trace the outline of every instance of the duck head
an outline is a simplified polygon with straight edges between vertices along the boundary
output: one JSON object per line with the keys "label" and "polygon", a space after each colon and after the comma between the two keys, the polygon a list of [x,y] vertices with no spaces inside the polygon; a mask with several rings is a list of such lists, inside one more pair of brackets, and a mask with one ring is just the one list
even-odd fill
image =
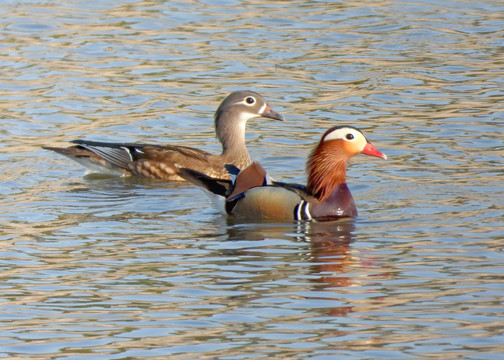
{"label": "duck head", "polygon": [[222,143],[224,152],[241,150],[245,149],[245,126],[248,120],[258,117],[263,117],[275,120],[284,121],[283,116],[276,112],[267,103],[263,96],[255,92],[246,90],[244,91],[236,91],[227,96],[222,102],[215,113],[215,126],[217,138]]}
{"label": "duck head", "polygon": [[346,164],[350,158],[360,153],[385,159],[388,157],[375,148],[366,138],[362,132],[351,126],[336,126],[326,131],[319,143],[312,152],[308,159],[306,169],[308,177],[307,189],[310,193],[321,201],[326,200],[338,186],[346,182]]}

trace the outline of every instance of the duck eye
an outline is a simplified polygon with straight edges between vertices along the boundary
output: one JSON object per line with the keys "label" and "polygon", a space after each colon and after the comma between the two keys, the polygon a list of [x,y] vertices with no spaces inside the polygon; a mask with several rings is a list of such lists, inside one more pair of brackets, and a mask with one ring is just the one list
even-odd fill
{"label": "duck eye", "polygon": [[354,135],[350,133],[347,133],[349,134],[345,134],[347,135],[345,136],[347,140],[352,140],[354,139]]}
{"label": "duck eye", "polygon": [[247,97],[245,100],[247,104],[251,105],[255,103],[255,99],[252,97]]}

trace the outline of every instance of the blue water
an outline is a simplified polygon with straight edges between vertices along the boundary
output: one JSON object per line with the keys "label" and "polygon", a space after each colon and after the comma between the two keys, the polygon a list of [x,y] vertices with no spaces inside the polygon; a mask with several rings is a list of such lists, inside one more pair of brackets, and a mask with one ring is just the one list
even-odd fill
{"label": "blue water", "polygon": [[[502,65],[504,3],[497,1],[354,2],[188,1],[75,1],[68,3],[23,0],[0,3],[1,42],[0,49],[0,208],[0,274],[0,358],[19,359],[288,359],[501,359],[504,352],[503,259],[504,71]],[[257,118],[247,125],[248,152],[276,178],[304,182],[305,156],[330,126],[346,123],[361,128],[375,146],[390,157],[387,161],[359,155],[349,164],[348,181],[361,215],[356,220],[322,224],[244,223],[222,218],[200,190],[188,185],[151,180],[90,176],[78,165],[40,147],[63,145],[74,138],[181,144],[216,152],[221,151],[213,130],[213,112],[229,91],[248,88],[262,93],[273,108],[287,117],[285,124]]]}

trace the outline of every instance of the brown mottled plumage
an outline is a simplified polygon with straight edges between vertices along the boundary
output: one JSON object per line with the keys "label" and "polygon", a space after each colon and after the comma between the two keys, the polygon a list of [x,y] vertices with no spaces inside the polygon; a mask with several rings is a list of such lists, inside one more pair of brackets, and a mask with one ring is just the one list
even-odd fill
{"label": "brown mottled plumage", "polygon": [[235,91],[225,98],[218,108],[215,114],[215,127],[217,137],[222,144],[222,154],[213,154],[194,148],[184,146],[166,145],[115,143],[98,142],[82,140],[74,140],[75,146],[66,148],[52,147],[43,148],[57,152],[68,157],[93,171],[117,175],[130,175],[167,180],[185,180],[178,175],[179,168],[189,168],[213,177],[224,178],[230,178],[224,166],[231,164],[239,168],[247,167],[250,163],[250,159],[245,143],[245,126],[247,121],[256,117],[262,117],[283,121],[283,117],[272,109],[260,94],[250,91]]}

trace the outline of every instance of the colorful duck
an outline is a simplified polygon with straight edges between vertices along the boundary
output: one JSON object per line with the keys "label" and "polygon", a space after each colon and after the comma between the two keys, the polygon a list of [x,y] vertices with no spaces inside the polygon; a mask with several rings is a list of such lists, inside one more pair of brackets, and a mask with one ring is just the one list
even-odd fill
{"label": "colorful duck", "polygon": [[352,157],[360,153],[387,159],[386,155],[377,150],[366,138],[360,130],[350,126],[337,126],[326,131],[318,144],[309,156],[306,167],[307,177],[307,185],[278,182],[269,180],[264,169],[259,163],[255,162],[237,174],[235,181],[216,179],[191,169],[182,169],[179,175],[187,180],[207,190],[216,196],[225,197],[225,211],[232,216],[254,220],[309,220],[324,221],[357,216],[358,212],[350,191],[346,183],[346,168],[348,160]]}

